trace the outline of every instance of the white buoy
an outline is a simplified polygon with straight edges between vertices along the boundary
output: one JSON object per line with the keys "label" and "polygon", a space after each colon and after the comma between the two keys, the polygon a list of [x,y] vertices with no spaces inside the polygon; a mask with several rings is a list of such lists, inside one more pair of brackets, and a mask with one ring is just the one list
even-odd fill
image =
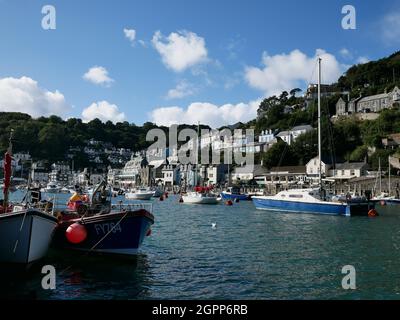
{"label": "white buoy", "polygon": [[217,224],[216,223],[212,223],[212,229],[216,229],[217,228]]}

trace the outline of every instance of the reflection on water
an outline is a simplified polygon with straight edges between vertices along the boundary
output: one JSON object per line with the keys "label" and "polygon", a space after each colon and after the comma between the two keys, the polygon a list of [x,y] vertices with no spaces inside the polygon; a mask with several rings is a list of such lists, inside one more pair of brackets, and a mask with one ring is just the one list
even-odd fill
{"label": "reflection on water", "polygon": [[[377,208],[381,215],[377,218],[356,217],[352,218],[256,211],[251,202],[241,202],[229,207],[223,205],[213,206],[195,206],[179,204],[177,196],[172,196],[164,201],[153,200],[155,220],[152,236],[146,238],[142,248],[142,254],[130,261],[51,250],[43,263],[54,265],[57,271],[57,288],[53,291],[42,290],[40,268],[12,276],[2,272],[0,295],[35,299],[398,299],[400,292],[400,213],[398,208]],[[357,272],[357,291],[344,291],[341,286],[342,277],[341,270],[344,265],[353,265]]]}

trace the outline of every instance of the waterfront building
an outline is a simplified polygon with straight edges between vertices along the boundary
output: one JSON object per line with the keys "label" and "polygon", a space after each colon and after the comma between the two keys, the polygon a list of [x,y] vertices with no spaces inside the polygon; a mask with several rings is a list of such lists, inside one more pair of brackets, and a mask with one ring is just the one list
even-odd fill
{"label": "waterfront building", "polygon": [[347,181],[355,178],[359,178],[367,175],[368,164],[365,162],[357,162],[351,163],[347,162],[345,163],[340,163],[329,169],[328,176],[329,179],[331,179],[343,181]]}
{"label": "waterfront building", "polygon": [[283,167],[275,167],[270,170],[264,174],[255,176],[254,179],[258,185],[265,187],[269,185],[287,185],[285,186],[292,185],[301,185],[305,184],[307,180],[306,167],[304,166],[285,166]]}
{"label": "waterfront building", "polygon": [[[319,179],[320,166],[318,157],[316,157],[312,159],[306,164],[306,172],[307,176],[312,182],[316,183]],[[324,177],[328,176],[329,170],[332,166],[330,162],[326,159],[322,159],[321,164],[321,172],[323,177]]]}
{"label": "waterfront building", "polygon": [[209,185],[217,185],[224,184],[226,181],[226,175],[228,171],[228,165],[224,164],[220,164],[216,165],[209,165],[206,169],[206,184]]}
{"label": "waterfront building", "polygon": [[248,165],[237,167],[234,169],[231,175],[231,180],[233,183],[237,183],[240,181],[249,181],[253,180],[256,176],[261,176],[267,173],[267,169],[262,166],[263,165],[256,164],[254,165]]}
{"label": "waterfront building", "polygon": [[43,161],[40,161],[32,163],[31,172],[31,180],[33,183],[46,184],[48,183],[49,179],[49,173]]}

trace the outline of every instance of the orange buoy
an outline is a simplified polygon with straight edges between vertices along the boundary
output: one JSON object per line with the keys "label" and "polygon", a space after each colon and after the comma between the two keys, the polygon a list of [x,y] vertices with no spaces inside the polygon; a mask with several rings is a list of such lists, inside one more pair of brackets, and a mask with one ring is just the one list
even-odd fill
{"label": "orange buoy", "polygon": [[382,200],[380,202],[381,207],[382,206],[386,206],[386,201]]}
{"label": "orange buoy", "polygon": [[368,217],[375,217],[379,216],[378,212],[374,209],[370,209],[372,210],[369,210],[368,215]]}
{"label": "orange buoy", "polygon": [[233,205],[233,202],[231,200],[227,200],[225,203],[226,205],[231,206]]}
{"label": "orange buoy", "polygon": [[74,244],[78,244],[84,241],[87,237],[87,231],[85,226],[79,223],[73,223],[67,228],[66,233],[66,237],[69,242]]}
{"label": "orange buoy", "polygon": [[152,230],[150,229],[149,229],[146,234],[146,236],[150,236],[152,234]]}

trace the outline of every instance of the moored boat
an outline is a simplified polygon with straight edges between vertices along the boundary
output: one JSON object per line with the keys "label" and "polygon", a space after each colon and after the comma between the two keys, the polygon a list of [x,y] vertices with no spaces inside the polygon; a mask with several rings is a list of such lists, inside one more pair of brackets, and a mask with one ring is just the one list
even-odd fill
{"label": "moored boat", "polygon": [[150,200],[153,196],[155,192],[150,190],[146,188],[140,188],[130,192],[129,192],[125,194],[125,198],[131,200]]}
{"label": "moored boat", "polygon": [[111,205],[111,194],[108,189],[106,183],[102,182],[94,190],[89,203],[83,203],[79,200],[75,206],[69,206],[72,210],[61,212],[59,217],[60,221],[59,226],[57,227],[54,239],[54,246],[58,248],[82,251],[86,252],[129,256],[136,255],[146,235],[151,233],[150,229],[154,222],[151,203],[144,203]]}
{"label": "moored boat", "polygon": [[221,192],[221,198],[224,200],[234,200],[232,201],[238,200],[242,201],[251,200],[251,197],[247,194],[245,194],[241,193],[240,188],[236,187],[230,187],[225,191]]}
{"label": "moored boat", "polygon": [[17,211],[0,214],[0,262],[7,263],[30,264],[43,258],[46,254],[52,239],[53,234],[57,224],[57,219],[49,214],[33,208],[19,210],[16,207]]}
{"label": "moored boat", "polygon": [[274,196],[256,196],[252,198],[254,204],[257,209],[282,212],[303,213],[323,214],[328,215],[341,215],[345,216],[364,215],[366,216],[371,210],[375,209],[374,203],[366,199],[343,201],[334,201],[331,199],[322,199],[320,189],[295,189],[291,190],[283,191]]}

